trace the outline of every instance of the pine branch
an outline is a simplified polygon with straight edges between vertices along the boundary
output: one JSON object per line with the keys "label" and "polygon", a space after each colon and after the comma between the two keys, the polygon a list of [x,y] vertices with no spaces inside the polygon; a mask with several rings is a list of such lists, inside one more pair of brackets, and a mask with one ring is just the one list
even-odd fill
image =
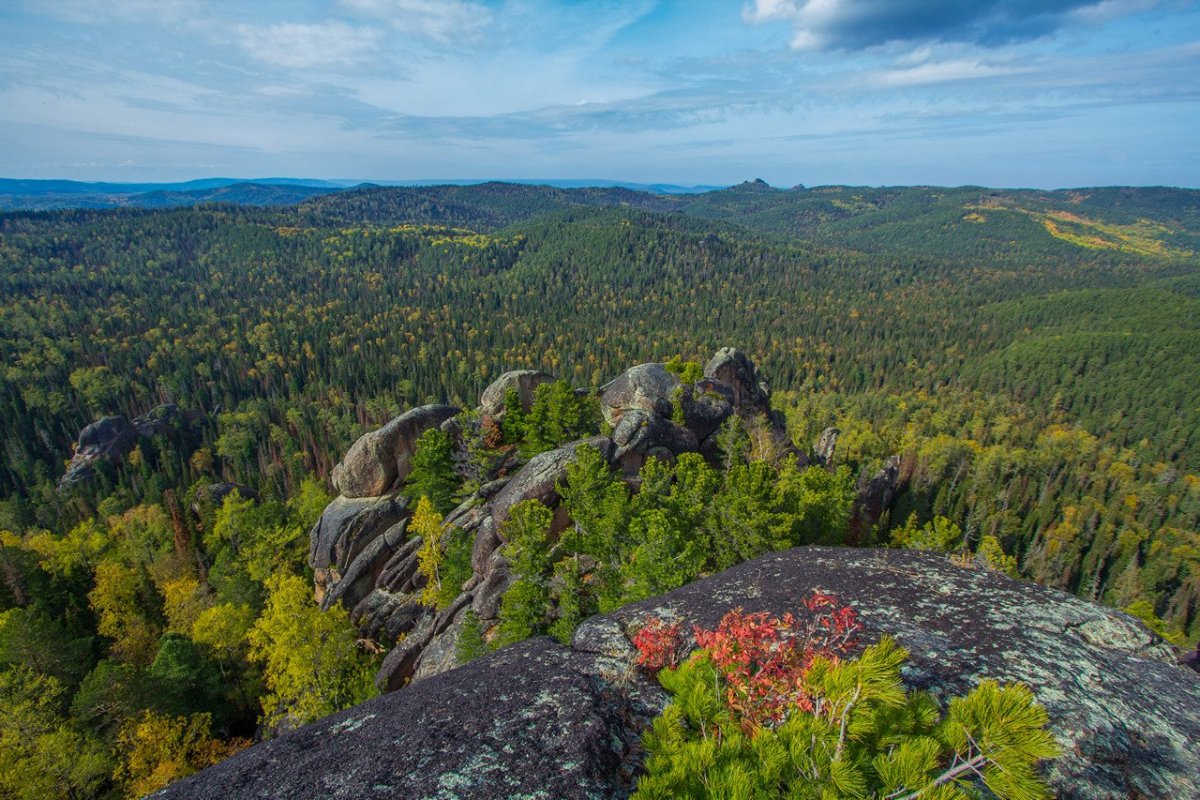
{"label": "pine branch", "polygon": [[979,768],[985,765],[989,760],[982,754],[978,754],[972,758],[948,769],[940,775],[931,783],[917,791],[902,795],[902,790],[886,796],[883,800],[917,800],[928,791],[949,783],[966,773],[971,772],[979,773]]}

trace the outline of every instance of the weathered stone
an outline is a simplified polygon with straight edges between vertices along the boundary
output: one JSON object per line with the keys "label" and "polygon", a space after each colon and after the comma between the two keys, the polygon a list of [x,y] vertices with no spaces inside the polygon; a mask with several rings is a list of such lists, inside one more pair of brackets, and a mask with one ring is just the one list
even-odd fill
{"label": "weathered stone", "polygon": [[145,414],[132,420],[132,426],[140,437],[149,438],[157,435],[168,436],[189,432],[190,428],[203,417],[200,413],[193,411],[187,411],[180,409],[176,404],[169,403],[156,406]]}
{"label": "weathered stone", "polygon": [[138,438],[136,430],[124,416],[116,415],[101,418],[84,427],[80,432],[74,453],[65,473],[59,481],[59,491],[66,491],[93,476],[96,464],[117,464],[135,447]]}
{"label": "weathered stone", "polygon": [[828,466],[832,464],[836,449],[837,442],[841,432],[837,427],[828,427],[823,430],[818,439],[814,444],[814,455],[817,464],[824,466]]}
{"label": "weathered stone", "polygon": [[636,409],[625,411],[613,432],[612,440],[616,447],[611,459],[620,459],[630,452],[644,455],[654,448],[664,448],[674,454],[699,450],[699,443],[694,433],[662,416]]}
{"label": "weathered stone", "polygon": [[356,626],[363,637],[389,645],[397,641],[398,637],[414,629],[421,620],[433,614],[428,608],[420,604],[413,594],[400,594],[377,588],[373,590],[357,604],[351,612],[351,620]]}
{"label": "weathered stone", "polygon": [[[396,591],[403,591],[404,575],[397,574],[402,570],[394,564],[406,555],[410,555],[415,568],[415,553],[420,540],[413,540],[398,548],[404,540],[408,519],[404,518],[389,527],[383,534],[372,539],[352,560],[344,570],[339,570],[340,577],[336,584],[327,587],[321,602],[322,609],[330,609],[335,602],[340,602],[349,609],[353,608],[376,587]],[[392,567],[390,574],[387,567]]]}
{"label": "weathered stone", "polygon": [[850,527],[851,542],[862,543],[872,527],[880,522],[885,512],[890,509],[892,503],[902,484],[900,473],[901,457],[894,455],[887,459],[879,471],[869,478],[865,472],[858,480],[857,495],[851,514]]}
{"label": "weathered stone", "polygon": [[335,467],[332,477],[333,484],[343,496],[352,498],[381,496],[408,475],[417,437],[426,430],[439,425],[459,412],[457,408],[446,405],[428,405],[413,409],[396,418],[381,428],[363,435],[350,448],[341,462]]}
{"label": "weathered stone", "polygon": [[601,409],[605,421],[614,428],[618,426],[623,416],[630,411],[640,411],[670,419],[681,385],[680,378],[668,371],[662,363],[647,363],[633,367],[605,386],[600,399]]}
{"label": "weathered stone", "polygon": [[481,574],[492,555],[501,544],[493,519],[489,515],[480,524],[477,530],[473,545],[472,556],[472,568],[476,575]]}
{"label": "weathered stone", "polygon": [[480,410],[482,418],[497,421],[502,419],[506,412],[505,403],[507,392],[511,389],[516,390],[523,410],[527,412],[531,409],[534,399],[536,387],[555,380],[554,376],[537,370],[516,370],[503,373],[485,389],[480,398]]}
{"label": "weathered stone", "polygon": [[680,402],[685,425],[695,436],[698,440],[702,440],[716,431],[726,419],[734,413],[735,392],[729,385],[705,377],[692,385],[685,385],[680,395]]}
{"label": "weathered stone", "polygon": [[475,587],[472,605],[472,610],[478,618],[486,620],[495,619],[498,614],[501,598],[512,582],[507,560],[498,552],[493,554],[482,575],[480,583]]}
{"label": "weathered stone", "polygon": [[555,450],[536,455],[523,467],[513,477],[495,497],[491,503],[492,517],[498,531],[507,519],[512,506],[527,500],[535,499],[550,507],[558,501],[556,484],[565,478],[567,464],[574,460],[576,449],[580,446],[586,444],[599,449],[606,459],[611,458],[613,445],[609,437],[597,436],[589,439],[573,442]]}
{"label": "weathered stone", "polygon": [[394,691],[405,685],[413,676],[418,662],[434,635],[435,615],[430,611],[421,615],[416,622],[386,655],[375,678],[376,686],[382,691]]}
{"label": "weathered stone", "polygon": [[72,458],[58,485],[59,491],[66,493],[79,484],[90,480],[96,473],[97,468],[119,465],[137,445],[139,438],[165,437],[172,441],[179,451],[186,455],[198,444],[200,431],[197,423],[203,416],[197,412],[182,411],[174,404],[163,404],[130,422],[123,415],[104,417],[84,427],[80,432]]}
{"label": "weathered stone", "polygon": [[338,497],[327,506],[310,533],[309,565],[315,569],[327,571],[324,592],[332,588],[327,584],[337,581],[355,559],[368,545],[407,515],[407,501],[402,495],[370,498],[354,498]]}
{"label": "weathered stone", "polygon": [[358,800],[364,798],[483,800],[530,798],[579,800],[628,796],[631,779],[624,767],[633,739],[629,721],[644,715],[597,679],[596,657],[570,650],[543,636],[505,649],[246,750],[212,768],[175,783],[156,796],[159,800],[264,800],[269,797],[296,800]]}
{"label": "weathered stone", "polygon": [[704,370],[705,377],[725,384],[733,390],[733,406],[740,415],[749,415],[753,413],[765,413],[770,411],[769,390],[762,381],[754,364],[743,352],[735,348],[723,347],[709,361]]}

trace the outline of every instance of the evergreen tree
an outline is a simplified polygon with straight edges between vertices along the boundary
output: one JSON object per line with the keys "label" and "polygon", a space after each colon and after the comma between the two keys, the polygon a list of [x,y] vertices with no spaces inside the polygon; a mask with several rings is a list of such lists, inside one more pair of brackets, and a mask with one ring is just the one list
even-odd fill
{"label": "evergreen tree", "polygon": [[507,519],[501,527],[500,536],[506,542],[502,551],[509,562],[509,567],[515,579],[502,597],[499,612],[500,625],[497,640],[498,645],[512,644],[544,631],[550,604],[550,592],[548,584],[550,561],[548,536],[552,519],[552,511],[536,500],[527,500],[513,506]]}
{"label": "evergreen tree", "polygon": [[435,512],[443,516],[454,509],[454,497],[461,482],[455,471],[454,452],[454,443],[451,436],[438,428],[429,428],[417,437],[415,450],[412,457],[412,468],[407,479],[407,490],[411,497],[428,497]]}

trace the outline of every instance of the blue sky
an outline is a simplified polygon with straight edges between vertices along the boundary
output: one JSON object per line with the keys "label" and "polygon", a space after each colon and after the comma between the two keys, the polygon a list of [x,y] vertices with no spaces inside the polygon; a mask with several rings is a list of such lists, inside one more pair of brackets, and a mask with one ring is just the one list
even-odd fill
{"label": "blue sky", "polygon": [[248,0],[4,0],[0,5],[0,176],[145,181],[213,176],[293,176],[389,180],[453,178],[594,178],[689,184],[726,184],[760,176],[773,184],[924,184],[1058,187],[1114,184],[1200,186],[1200,4],[1192,0],[627,0],[302,0],[285,3]]}

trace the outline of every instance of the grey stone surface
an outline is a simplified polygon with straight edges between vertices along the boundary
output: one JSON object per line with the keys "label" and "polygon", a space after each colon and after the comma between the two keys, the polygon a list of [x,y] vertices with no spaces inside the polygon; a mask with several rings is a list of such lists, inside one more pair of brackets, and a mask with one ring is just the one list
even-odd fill
{"label": "grey stone surface", "polygon": [[512,370],[504,373],[489,385],[483,392],[480,399],[480,412],[483,418],[498,421],[505,415],[505,396],[510,389],[516,390],[524,411],[528,412],[532,406],[537,386],[555,380],[554,376],[535,370]]}
{"label": "grey stone surface", "polygon": [[734,394],[733,406],[740,415],[770,412],[769,391],[762,381],[754,364],[745,353],[733,347],[722,347],[710,360],[704,370],[705,377],[725,384],[732,388]]}
{"label": "grey stone surface", "polygon": [[635,410],[670,418],[676,393],[681,385],[680,378],[667,371],[662,363],[647,363],[632,367],[610,383],[605,386],[600,399],[602,415],[608,424],[616,427],[625,413]]}
{"label": "grey stone surface", "polygon": [[[1046,709],[1065,754],[1047,767],[1046,778],[1061,800],[1200,797],[1200,675],[1176,664],[1177,653],[1133,618],[1053,590],[1014,581],[997,573],[954,566],[942,555],[909,551],[838,548],[798,548],[757,559],[670,593],[584,622],[569,649],[543,637],[504,649],[247,750],[158,794],[162,798],[505,798],[624,798],[629,794],[638,762],[637,735],[668,698],[651,679],[630,667],[633,651],[626,632],[649,616],[662,616],[711,628],[732,608],[781,614],[793,610],[817,588],[855,607],[864,626],[860,647],[890,633],[912,654],[903,676],[909,688],[926,688],[942,700],[968,691],[984,678],[1027,682]],[[430,659],[450,663],[444,642]]]}
{"label": "grey stone surface", "polygon": [[381,428],[364,434],[350,447],[342,461],[333,470],[332,481],[342,496],[353,498],[380,496],[393,488],[397,482],[403,480],[411,469],[411,460],[417,437],[427,429],[438,426],[459,412],[455,407],[435,404],[415,408],[394,419]]}

